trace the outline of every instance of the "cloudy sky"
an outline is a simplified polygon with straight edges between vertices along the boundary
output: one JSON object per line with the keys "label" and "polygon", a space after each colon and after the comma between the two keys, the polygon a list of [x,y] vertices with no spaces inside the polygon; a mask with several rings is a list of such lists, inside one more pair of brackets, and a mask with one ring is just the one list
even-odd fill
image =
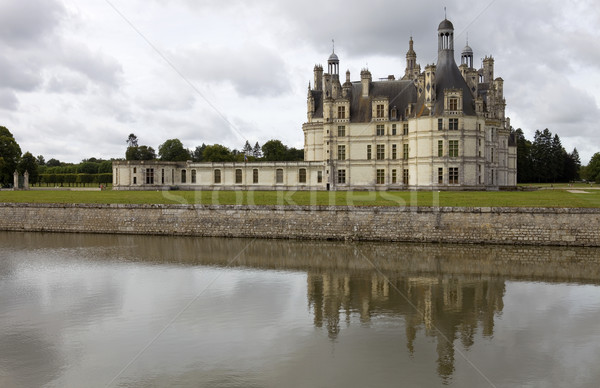
{"label": "cloudy sky", "polygon": [[374,78],[403,75],[409,35],[413,35],[419,64],[436,63],[436,28],[444,16],[443,6],[455,27],[456,58],[465,44],[467,32],[477,66],[485,55],[495,56],[495,76],[504,78],[508,113],[514,127],[521,127],[531,140],[536,129],[548,128],[559,135],[568,152],[577,146],[584,164],[600,149],[600,28],[600,9],[593,0],[559,0],[411,1],[372,0],[367,2],[332,0],[327,2],[312,0],[0,0],[0,124],[9,128],[24,151],[73,163],[85,158],[124,157],[127,135],[135,132],[140,143],[156,148],[167,139],[179,138],[187,148],[216,143],[240,149],[247,140],[254,144],[276,138],[291,146],[303,147],[302,124],[306,119],[306,89],[315,63],[325,64],[335,38],[335,50],[340,58],[340,71],[351,70],[352,80],[358,80],[361,67],[369,66]]}

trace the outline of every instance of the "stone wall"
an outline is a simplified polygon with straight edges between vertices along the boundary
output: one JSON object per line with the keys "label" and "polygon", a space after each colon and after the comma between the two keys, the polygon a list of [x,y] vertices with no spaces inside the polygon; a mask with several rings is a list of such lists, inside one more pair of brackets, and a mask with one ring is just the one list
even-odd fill
{"label": "stone wall", "polygon": [[175,235],[235,237],[389,241],[510,244],[529,245],[600,246],[600,209],[506,208],[357,207],[331,206],[263,206],[217,205],[129,205],[118,204],[106,205],[82,204],[30,204],[0,203],[0,230]]}

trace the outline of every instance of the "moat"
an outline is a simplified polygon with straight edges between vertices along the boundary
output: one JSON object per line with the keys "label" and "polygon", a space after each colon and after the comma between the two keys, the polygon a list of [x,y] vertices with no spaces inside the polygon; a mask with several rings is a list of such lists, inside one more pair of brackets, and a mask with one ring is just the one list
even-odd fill
{"label": "moat", "polygon": [[516,386],[573,387],[597,387],[600,381],[600,326],[596,320],[600,311],[600,248],[589,248],[370,243],[112,235],[0,232],[0,387],[165,387],[379,387],[400,385],[414,387],[511,387]]}

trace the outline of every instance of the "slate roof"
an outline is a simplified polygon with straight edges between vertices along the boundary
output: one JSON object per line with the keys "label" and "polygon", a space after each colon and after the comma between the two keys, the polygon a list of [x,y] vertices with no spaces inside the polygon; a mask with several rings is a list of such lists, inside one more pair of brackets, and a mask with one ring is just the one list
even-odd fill
{"label": "slate roof", "polygon": [[371,121],[372,115],[372,100],[381,97],[387,97],[390,111],[395,106],[397,110],[398,118],[401,119],[409,103],[416,103],[417,97],[417,91],[414,82],[409,80],[388,80],[384,81],[380,81],[370,82],[369,98],[362,98],[362,84],[360,81],[352,83],[352,97],[350,103],[350,122],[367,122]]}

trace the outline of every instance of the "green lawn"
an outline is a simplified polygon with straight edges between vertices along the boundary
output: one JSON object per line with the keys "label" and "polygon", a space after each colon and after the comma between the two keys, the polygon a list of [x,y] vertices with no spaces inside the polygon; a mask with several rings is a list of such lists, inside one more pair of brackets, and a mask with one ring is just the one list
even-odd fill
{"label": "green lawn", "polygon": [[590,190],[584,194],[571,193],[565,190],[546,190],[533,191],[448,192],[414,191],[384,192],[372,192],[356,191],[352,192],[296,191],[110,191],[0,191],[0,202],[41,203],[160,204],[240,204],[263,205],[344,205],[367,206],[441,206],[474,207],[504,206],[517,207],[600,207],[600,190]]}

